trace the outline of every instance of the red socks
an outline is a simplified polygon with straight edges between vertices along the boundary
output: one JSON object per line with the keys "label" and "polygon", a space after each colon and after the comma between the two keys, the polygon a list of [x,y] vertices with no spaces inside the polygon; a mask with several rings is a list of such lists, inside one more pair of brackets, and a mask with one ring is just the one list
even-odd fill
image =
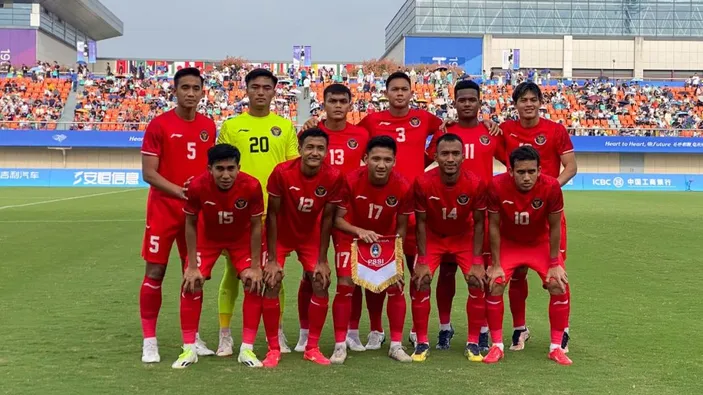
{"label": "red socks", "polygon": [[368,290],[365,290],[366,301],[369,314],[370,326],[371,331],[383,332],[382,318],[383,312],[383,307],[385,300],[386,293],[382,292],[377,294]]}
{"label": "red socks", "polygon": [[145,276],[140,289],[140,312],[143,335],[144,338],[151,338],[156,337],[156,330],[157,320],[162,302],[162,280],[156,280]]}
{"label": "red socks", "polygon": [[332,306],[333,313],[334,335],[336,343],[343,343],[345,342],[349,325],[352,308],[353,295],[356,287],[337,284],[336,293]]}
{"label": "red socks", "polygon": [[354,289],[353,298],[352,296],[351,313],[349,323],[349,330],[359,330],[359,324],[362,312],[362,305],[363,297],[362,288],[357,285]]}
{"label": "red socks", "polygon": [[308,304],[309,308],[308,314],[309,316],[309,332],[306,350],[311,350],[319,347],[319,339],[326,319],[328,307],[328,297],[320,297],[313,294]]}
{"label": "red socks", "polygon": [[300,329],[309,329],[309,319],[308,314],[310,301],[313,294],[311,281],[308,280],[306,276],[301,280],[298,292],[298,312],[300,327]]}
{"label": "red socks", "polygon": [[242,342],[246,344],[252,345],[255,343],[258,329],[260,323],[262,312],[263,302],[263,298],[259,295],[248,292],[245,292],[243,307]]}
{"label": "red socks", "polygon": [[407,307],[405,297],[403,290],[395,286],[391,286],[385,291],[388,295],[387,313],[390,330],[390,337],[392,342],[402,342],[403,334],[403,330],[406,314]]}
{"label": "red socks", "polygon": [[494,344],[503,342],[503,337],[502,333],[504,310],[504,306],[503,295],[495,296],[488,295],[485,297],[486,303],[486,315],[491,336],[491,339]]}
{"label": "red socks", "polygon": [[466,309],[468,320],[468,335],[467,342],[478,344],[481,328],[486,321],[486,302],[483,289],[469,288],[469,296],[467,300]]}
{"label": "red socks", "polygon": [[439,274],[436,289],[436,296],[437,308],[439,316],[439,320],[440,324],[450,324],[451,318],[452,303],[456,292],[456,279],[457,265],[453,263],[447,263],[443,262],[440,266]]}
{"label": "red socks", "polygon": [[417,289],[411,299],[413,317],[412,318],[414,330],[416,331],[418,343],[429,343],[428,336],[428,328],[429,316],[431,308],[430,301],[430,291],[417,291]]}
{"label": "red socks", "polygon": [[264,297],[263,300],[263,318],[265,331],[268,344],[270,350],[280,350],[278,335],[281,311],[280,304],[280,298],[278,297],[272,299]]}
{"label": "red socks", "polygon": [[570,291],[568,285],[567,286],[566,294],[560,295],[550,295],[549,310],[549,315],[551,331],[551,344],[561,344],[563,334],[568,325],[570,310]]}
{"label": "red socks", "polygon": [[513,326],[514,328],[526,326],[526,302],[528,294],[527,272],[516,272],[513,276],[510,281],[508,293],[511,313],[513,318]]}

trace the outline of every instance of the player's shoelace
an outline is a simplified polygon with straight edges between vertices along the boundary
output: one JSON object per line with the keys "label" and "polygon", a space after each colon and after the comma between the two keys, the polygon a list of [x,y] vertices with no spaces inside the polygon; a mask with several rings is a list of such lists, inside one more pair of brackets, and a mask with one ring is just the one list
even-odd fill
{"label": "player's shoelace", "polygon": [[425,343],[419,343],[415,348],[414,352],[417,356],[418,355],[422,354],[430,349],[429,344]]}
{"label": "player's shoelace", "polygon": [[471,343],[472,344],[468,344],[465,349],[465,355],[468,356],[469,354],[470,353],[476,356],[480,355],[480,349],[479,345]]}
{"label": "player's shoelace", "polygon": [[453,327],[452,329],[448,330],[443,330],[439,331],[437,348],[440,349],[449,349],[450,347],[450,342],[453,337],[454,333]]}

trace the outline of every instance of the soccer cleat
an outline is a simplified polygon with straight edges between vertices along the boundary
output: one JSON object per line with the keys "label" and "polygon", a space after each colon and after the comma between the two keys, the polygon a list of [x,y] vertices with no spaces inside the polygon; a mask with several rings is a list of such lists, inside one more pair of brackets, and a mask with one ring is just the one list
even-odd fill
{"label": "soccer cleat", "polygon": [[489,342],[489,336],[488,332],[484,332],[486,333],[481,333],[479,337],[479,342],[478,344],[481,352],[486,352],[490,349]]}
{"label": "soccer cleat", "polygon": [[160,363],[160,357],[158,348],[158,344],[156,338],[150,338],[148,339],[144,339],[143,343],[143,347],[142,362],[145,363]]}
{"label": "soccer cleat", "polygon": [[297,344],[294,349],[297,352],[305,352],[308,339],[308,334],[307,332],[305,333],[301,333]]}
{"label": "soccer cleat", "polygon": [[482,362],[484,358],[481,354],[479,345],[474,343],[470,343],[466,346],[464,354],[470,362]]}
{"label": "soccer cleat", "polygon": [[416,347],[415,348],[414,352],[411,356],[411,359],[415,362],[422,362],[426,361],[430,349],[429,344],[425,343],[418,343]]}
{"label": "soccer cleat", "polygon": [[279,329],[278,335],[280,352],[283,353],[291,353],[291,350],[287,343],[287,339],[282,329]]}
{"label": "soccer cleat", "polygon": [[525,343],[530,339],[530,333],[528,328],[524,329],[518,329],[514,330],[512,338],[512,343],[509,350],[516,351],[522,351],[525,347]]}
{"label": "soccer cleat", "polygon": [[272,368],[277,367],[279,362],[280,362],[281,356],[281,351],[277,350],[269,350],[269,352],[267,353],[265,358],[262,363],[263,367],[268,368]]}
{"label": "soccer cleat", "polygon": [[198,357],[195,345],[191,344],[192,345],[185,345],[182,347],[183,351],[179,356],[179,357],[172,365],[172,369],[184,369],[193,364],[198,362]]}
{"label": "soccer cleat", "polygon": [[413,332],[410,332],[409,336],[408,341],[412,346],[413,350],[417,345],[417,334]]}
{"label": "soccer cleat", "polygon": [[259,368],[264,366],[258,359],[253,350],[245,349],[240,351],[238,358],[238,362],[248,367],[255,368]]}
{"label": "soccer cleat", "polygon": [[365,347],[366,350],[379,350],[385,341],[385,333],[376,331],[371,331],[368,336],[368,341]]}
{"label": "soccer cleat", "polygon": [[568,366],[572,364],[573,362],[567,356],[562,348],[556,348],[548,354],[548,358],[552,360],[561,365]]}
{"label": "soccer cleat", "polygon": [[565,354],[568,354],[569,350],[568,345],[570,338],[570,336],[568,332],[564,332],[562,339],[561,346]]}
{"label": "soccer cleat", "polygon": [[196,352],[198,356],[210,356],[215,355],[215,351],[210,350],[207,346],[205,342],[199,337],[199,334],[196,334],[196,340],[195,344]]}
{"label": "soccer cleat", "polygon": [[313,349],[304,351],[304,359],[320,365],[329,365],[331,364],[330,360],[325,357],[317,347]]}
{"label": "soccer cleat", "polygon": [[408,363],[413,361],[413,358],[406,353],[405,348],[400,345],[390,347],[388,355],[390,358],[403,363]]}
{"label": "soccer cleat", "polygon": [[224,334],[220,333],[218,349],[217,348],[216,355],[219,357],[229,357],[233,355],[233,340],[231,334]]}
{"label": "soccer cleat", "polygon": [[336,345],[333,354],[329,359],[332,364],[343,364],[345,361],[347,357],[347,349],[346,344],[339,344],[341,345]]}
{"label": "soccer cleat", "polygon": [[348,335],[346,339],[346,344],[349,349],[356,352],[362,352],[366,350],[365,346],[362,343],[359,337],[358,336]]}
{"label": "soccer cleat", "polygon": [[499,362],[504,356],[504,352],[498,346],[494,345],[490,348],[490,349],[488,353],[484,358],[483,356],[483,362],[487,364],[493,364]]}
{"label": "soccer cleat", "polygon": [[455,332],[452,326],[449,330],[440,330],[438,337],[438,342],[435,349],[442,350],[448,350],[450,347],[450,342],[453,337]]}

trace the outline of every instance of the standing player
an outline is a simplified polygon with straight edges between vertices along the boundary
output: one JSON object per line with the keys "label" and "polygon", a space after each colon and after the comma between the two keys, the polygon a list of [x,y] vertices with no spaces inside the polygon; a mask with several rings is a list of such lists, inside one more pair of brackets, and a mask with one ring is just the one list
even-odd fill
{"label": "standing player", "polygon": [[[263,198],[261,186],[255,178],[239,171],[240,151],[227,144],[219,144],[208,151],[208,171],[195,178],[189,187],[187,194],[188,199],[184,209],[186,216],[185,235],[188,252],[187,264],[181,294],[181,328],[184,345],[183,352],[171,367],[178,369],[185,368],[198,361],[194,343],[203,304],[203,282],[210,279],[212,270],[219,256],[224,252],[245,285],[249,287],[244,300],[243,340],[249,347],[240,353],[238,361],[252,367],[262,366],[252,351],[262,309],[267,333],[273,335],[272,350],[278,349],[278,308],[274,312],[274,318],[267,314],[267,304],[260,295],[262,276],[261,267]],[[276,294],[272,300],[277,305],[278,299]]]}
{"label": "standing player", "polygon": [[[462,80],[457,83],[454,89],[458,121],[447,127],[447,132],[457,135],[464,143],[464,157],[462,168],[472,172],[480,178],[484,185],[489,185],[493,177],[494,158],[501,161],[505,160],[503,135],[492,135],[486,125],[479,122],[478,116],[481,106],[480,87],[474,81]],[[454,262],[441,262],[436,291],[437,306],[440,322],[440,328],[437,349],[448,349],[454,332],[451,322],[451,310],[456,288],[455,282],[457,266]],[[485,317],[485,291],[479,287],[469,287],[470,298],[467,307],[469,311],[469,344],[479,344],[481,350],[488,350],[488,326],[480,317]],[[483,249],[485,266],[490,265],[490,247],[487,229],[487,220]],[[445,132],[437,131],[428,148],[428,156],[434,157],[438,140]],[[474,347],[470,347],[468,356],[470,360],[480,362],[481,355],[472,353]]]}
{"label": "standing player", "polygon": [[[245,78],[249,108],[248,112],[227,120],[223,123],[217,142],[229,144],[239,149],[242,154],[241,170],[257,178],[264,189],[264,205],[267,206],[266,189],[268,179],[275,166],[298,156],[298,145],[295,128],[291,121],[270,112],[270,105],[275,93],[278,80],[271,72],[265,69],[255,69],[248,73]],[[239,288],[239,284],[231,265],[226,265],[224,275],[220,284],[218,301],[220,330],[217,356],[229,356],[233,354],[233,343],[230,326],[233,311]],[[279,333],[279,339],[281,352],[290,353],[282,329]],[[280,301],[282,311],[284,306],[284,297],[282,289]]]}
{"label": "standing player", "polygon": [[[569,135],[564,126],[549,120],[539,117],[539,112],[543,99],[542,92],[537,84],[530,82],[525,82],[517,86],[513,94],[513,101],[520,117],[519,121],[506,121],[501,125],[506,143],[506,153],[510,153],[517,148],[524,145],[529,145],[534,147],[540,155],[544,174],[556,178],[561,186],[565,185],[577,174],[577,164],[573,146]],[[529,338],[529,331],[526,326],[526,301],[528,294],[527,267],[516,269],[512,277],[509,288],[510,309],[512,313],[514,330],[510,349],[515,351],[524,349],[525,343]],[[567,243],[565,218],[562,212],[561,227],[562,233],[560,250],[565,261]],[[563,338],[563,347],[568,350],[568,327]]]}
{"label": "standing player", "polygon": [[[418,255],[412,281],[417,290],[412,297],[413,320],[417,335],[417,344],[411,359],[418,362],[425,361],[429,352],[428,333],[428,325],[430,309],[430,289],[433,274],[443,260],[451,259],[456,262],[461,269],[469,287],[481,287],[485,272],[482,254],[485,203],[484,198],[485,186],[477,176],[462,168],[464,144],[460,138],[453,134],[445,134],[437,140],[435,159],[439,165],[415,180],[414,189],[417,224]],[[478,345],[474,343],[466,347],[466,353],[479,354]],[[470,296],[467,300],[467,315],[470,301]]]}
{"label": "standing player", "polygon": [[264,268],[264,274],[267,281],[273,276],[281,272],[287,256],[294,250],[304,269],[304,274],[312,284],[313,292],[308,308],[309,330],[304,359],[323,365],[329,365],[330,361],[320,352],[318,344],[328,310],[328,288],[330,284],[330,269],[327,260],[327,255],[336,204],[340,202],[338,195],[344,180],[340,172],[324,162],[328,151],[328,135],[320,129],[309,129],[299,135],[299,141],[301,158],[279,164],[274,170],[268,182],[269,201],[267,223],[268,260]]}
{"label": "standing player", "polygon": [[[367,242],[376,242],[380,236],[399,234],[403,240],[406,236],[408,217],[413,211],[412,197],[410,193],[410,185],[405,178],[393,169],[396,155],[396,142],[388,136],[378,136],[371,139],[367,145],[365,161],[367,165],[347,175],[342,204],[336,212],[335,227],[344,232],[338,236],[335,242],[337,277],[337,292],[333,306],[333,315],[336,343],[334,353],[330,359],[332,363],[344,363],[347,355],[345,340],[351,312],[352,294],[355,286],[352,280],[352,271],[350,263],[352,235]],[[407,308],[403,288],[403,282],[399,282],[382,293],[388,293],[388,306],[387,311],[391,336],[391,343],[388,356],[403,363],[413,361],[402,348],[403,327]]]}
{"label": "standing player", "polygon": [[[142,363],[156,363],[160,361],[156,336],[156,325],[162,301],[162,284],[172,245],[176,241],[183,268],[187,252],[185,241],[185,217],[183,210],[186,198],[187,185],[192,178],[202,173],[207,166],[207,152],[214,144],[216,132],[215,123],[210,119],[197,113],[197,106],[203,95],[203,80],[197,68],[186,68],[178,71],[174,77],[175,92],[177,99],[177,107],[153,119],[146,130],[141,151],[143,178],[150,186],[146,214],[146,225],[141,256],[146,262],[145,275],[140,290],[140,313],[144,340]],[[206,347],[196,334],[196,350],[199,356],[215,354]]]}
{"label": "standing player", "polygon": [[495,363],[503,358],[502,328],[504,308],[503,295],[505,285],[518,267],[526,266],[539,273],[545,288],[550,292],[549,312],[551,339],[549,358],[562,365],[569,365],[573,362],[565,355],[561,342],[568,323],[570,308],[570,291],[562,257],[560,253],[561,215],[563,208],[563,197],[559,180],[541,173],[540,155],[533,147],[523,146],[510,153],[510,171],[494,178],[488,192],[490,235],[493,263],[488,272],[490,283],[490,293],[487,299],[487,314],[493,345],[483,361],[487,363]]}

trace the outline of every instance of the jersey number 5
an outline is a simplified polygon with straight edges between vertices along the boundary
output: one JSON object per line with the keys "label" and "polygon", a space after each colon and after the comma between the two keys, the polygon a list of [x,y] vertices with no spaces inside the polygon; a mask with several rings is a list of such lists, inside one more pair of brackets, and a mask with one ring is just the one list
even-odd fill
{"label": "jersey number 5", "polygon": [[188,154],[187,155],[187,159],[192,160],[196,158],[196,152],[197,154],[196,147],[196,143],[194,142],[188,142],[187,145]]}
{"label": "jersey number 5", "polygon": [[515,224],[518,225],[529,225],[530,221],[529,212],[515,212],[514,219]]}
{"label": "jersey number 5", "polygon": [[261,137],[249,137],[250,149],[250,153],[257,153],[262,152],[264,153],[269,151],[269,142],[268,137],[265,136]]}

